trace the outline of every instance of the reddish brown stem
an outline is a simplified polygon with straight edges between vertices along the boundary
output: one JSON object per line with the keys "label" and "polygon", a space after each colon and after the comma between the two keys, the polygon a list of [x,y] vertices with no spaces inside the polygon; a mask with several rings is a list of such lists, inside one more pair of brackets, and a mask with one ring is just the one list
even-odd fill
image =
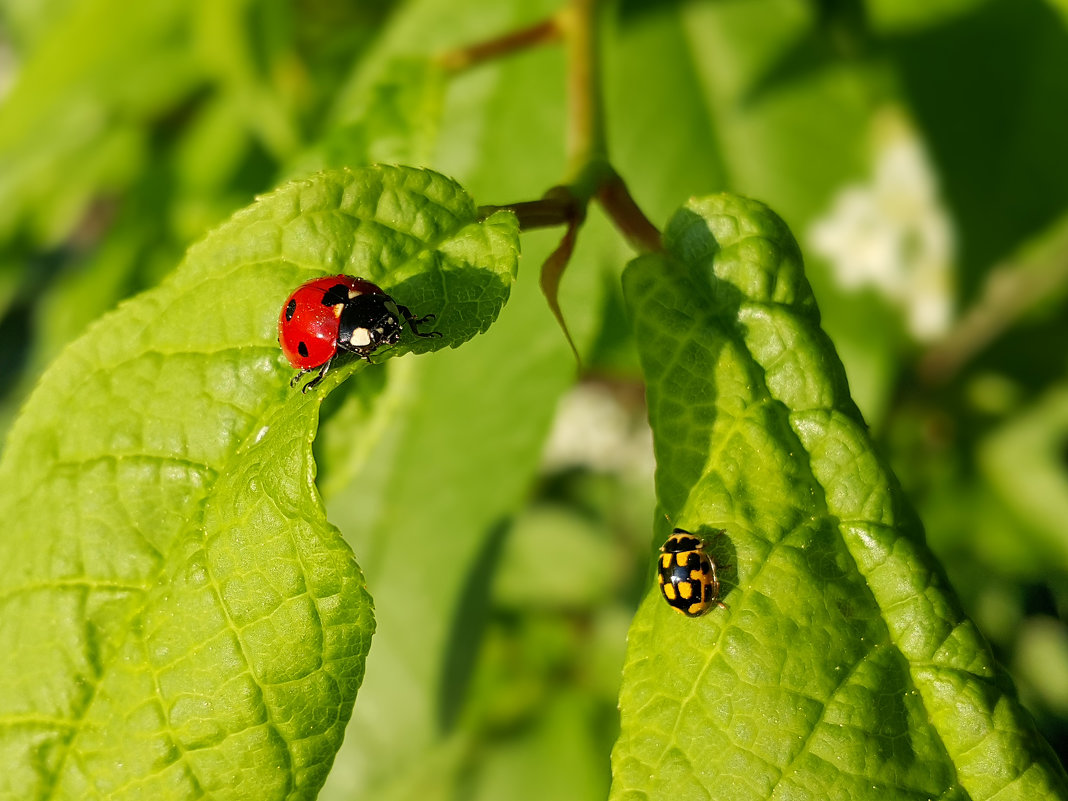
{"label": "reddish brown stem", "polygon": [[598,187],[596,198],[602,207],[631,245],[640,252],[655,252],[662,249],[660,231],[653,225],[636,204],[621,177],[614,173]]}
{"label": "reddish brown stem", "polygon": [[565,188],[557,187],[550,190],[542,199],[502,205],[481,206],[478,210],[479,218],[484,219],[497,210],[509,210],[515,213],[518,219],[521,232],[542,228],[570,225],[578,220],[583,216],[575,197]]}
{"label": "reddish brown stem", "polygon": [[528,27],[514,31],[496,38],[441,53],[436,60],[446,71],[457,72],[527,49],[560,40],[562,35],[561,27],[557,18],[551,17]]}
{"label": "reddish brown stem", "polygon": [[596,198],[615,225],[637,251],[646,252],[661,250],[660,233],[639,209],[624,183],[608,162],[600,88],[598,42],[600,0],[570,0],[557,14],[532,26],[483,42],[446,52],[438,59],[447,69],[456,71],[527,48],[563,38],[567,45],[568,67],[568,153],[569,169],[565,186],[550,189],[542,199],[499,206],[485,206],[478,210],[483,219],[498,209],[508,209],[516,213],[522,231],[568,225],[568,237],[573,240],[591,199]]}

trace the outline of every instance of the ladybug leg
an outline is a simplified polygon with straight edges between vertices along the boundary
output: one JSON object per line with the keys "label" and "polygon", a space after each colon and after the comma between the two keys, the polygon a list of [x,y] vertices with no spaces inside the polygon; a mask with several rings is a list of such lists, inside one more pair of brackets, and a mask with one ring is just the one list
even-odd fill
{"label": "ladybug leg", "polygon": [[[732,565],[728,563],[718,564],[713,561],[713,578],[716,589],[716,595],[718,596],[722,589],[722,584],[718,577],[718,571],[725,571],[730,569]],[[724,610],[729,610],[729,607],[721,599],[720,601],[717,596],[716,606]]]}
{"label": "ladybug leg", "polygon": [[[332,363],[333,359],[330,359],[320,367],[317,375],[303,386],[301,390],[302,394],[318,385],[324,378]],[[299,378],[305,373],[311,370],[303,371],[296,377]]]}
{"label": "ladybug leg", "polygon": [[407,307],[397,304],[397,308],[404,317],[412,331],[417,336],[423,338],[434,338],[443,336],[440,332],[433,332],[423,333],[419,332],[417,326],[421,324],[429,322],[435,319],[435,314],[429,314],[419,318],[416,318]]}

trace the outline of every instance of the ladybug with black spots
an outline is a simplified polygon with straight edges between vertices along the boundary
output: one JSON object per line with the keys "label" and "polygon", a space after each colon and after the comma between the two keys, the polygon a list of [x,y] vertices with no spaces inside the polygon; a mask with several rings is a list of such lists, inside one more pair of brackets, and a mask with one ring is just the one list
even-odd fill
{"label": "ladybug with black spots", "polygon": [[402,318],[416,336],[423,338],[440,337],[438,332],[421,333],[417,326],[435,319],[433,314],[418,318],[371,281],[347,275],[337,275],[313,279],[303,284],[293,292],[282,307],[278,324],[278,338],[282,351],[292,366],[300,371],[291,382],[292,387],[306,373],[317,370],[319,374],[301,388],[303,393],[322,381],[336,356],[343,351],[350,352],[369,362],[372,354],[380,347],[397,344],[403,329]]}
{"label": "ladybug with black spots", "polygon": [[681,528],[675,528],[671,535],[660,549],[661,554],[658,561],[658,583],[663,597],[670,606],[688,617],[699,617],[708,612],[714,604],[726,610],[726,605],[719,601],[720,587],[716,563],[704,549],[704,540]]}

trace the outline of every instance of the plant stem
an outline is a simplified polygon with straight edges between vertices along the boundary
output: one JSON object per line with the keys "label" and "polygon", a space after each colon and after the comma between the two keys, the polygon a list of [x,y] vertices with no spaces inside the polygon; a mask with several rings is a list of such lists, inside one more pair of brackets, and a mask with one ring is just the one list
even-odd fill
{"label": "plant stem", "polygon": [[[621,178],[611,166],[608,156],[601,82],[599,38],[602,0],[570,0],[554,16],[535,25],[489,41],[447,52],[438,58],[447,69],[458,70],[532,46],[564,38],[567,52],[567,169],[564,184],[550,189],[542,199],[498,206],[480,206],[479,213],[483,218],[500,209],[509,209],[516,214],[522,231],[564,225],[568,227],[567,237],[573,242],[590,202],[596,199],[629,243],[641,253],[660,250],[660,233],[640,210]],[[568,247],[562,257],[564,264],[571,251]],[[556,267],[562,274],[563,264]]]}
{"label": "plant stem", "polygon": [[597,195],[599,203],[631,245],[637,251],[643,253],[656,252],[662,249],[660,232],[648,219],[634,201],[621,177],[613,171],[612,175],[602,183]]}
{"label": "plant stem", "polygon": [[601,79],[599,37],[601,1],[597,0],[572,0],[559,15],[568,49],[568,177],[566,183],[584,212],[589,201],[596,197],[613,222],[634,248],[641,252],[660,250],[660,233],[643,214],[609,161]]}
{"label": "plant stem", "polygon": [[477,65],[541,45],[558,41],[563,35],[559,14],[525,28],[485,41],[443,52],[437,56],[437,62],[448,72],[459,72]]}
{"label": "plant stem", "polygon": [[568,110],[567,150],[569,165],[568,183],[575,183],[589,170],[589,166],[598,162],[607,162],[607,147],[604,122],[598,40],[599,20],[599,0],[572,0],[559,14],[560,24],[564,32],[567,49],[568,70],[567,74]]}
{"label": "plant stem", "polygon": [[509,210],[516,214],[521,231],[564,225],[569,225],[581,217],[580,207],[573,194],[566,187],[553,187],[542,199],[501,205],[487,205],[478,207],[478,217],[484,219],[499,210]]}

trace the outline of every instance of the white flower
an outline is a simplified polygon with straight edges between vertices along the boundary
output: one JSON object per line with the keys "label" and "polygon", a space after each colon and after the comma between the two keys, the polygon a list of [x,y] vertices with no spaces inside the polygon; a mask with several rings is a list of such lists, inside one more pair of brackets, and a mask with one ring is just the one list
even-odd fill
{"label": "white flower", "polygon": [[605,386],[581,383],[561,398],[543,457],[543,467],[549,471],[581,466],[600,472],[651,477],[655,468],[651,432],[643,415],[628,409]]}
{"label": "white flower", "polygon": [[917,137],[898,122],[876,153],[873,177],[869,183],[846,186],[838,193],[829,212],[811,225],[808,237],[811,251],[829,260],[839,285],[850,290],[872,285],[904,311],[909,331],[919,340],[932,340],[946,331],[952,318],[952,266],[955,248],[949,216],[939,200],[933,172]]}

